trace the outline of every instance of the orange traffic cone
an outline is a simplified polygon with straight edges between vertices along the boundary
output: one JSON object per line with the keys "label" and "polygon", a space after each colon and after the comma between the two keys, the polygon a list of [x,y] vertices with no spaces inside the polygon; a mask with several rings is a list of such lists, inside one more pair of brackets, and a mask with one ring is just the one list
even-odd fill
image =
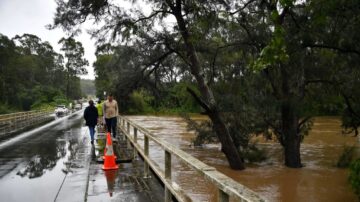
{"label": "orange traffic cone", "polygon": [[104,163],[102,169],[105,170],[109,170],[118,169],[118,167],[116,163],[116,156],[114,154],[112,142],[111,138],[110,133],[107,133],[107,137],[106,146],[104,152]]}

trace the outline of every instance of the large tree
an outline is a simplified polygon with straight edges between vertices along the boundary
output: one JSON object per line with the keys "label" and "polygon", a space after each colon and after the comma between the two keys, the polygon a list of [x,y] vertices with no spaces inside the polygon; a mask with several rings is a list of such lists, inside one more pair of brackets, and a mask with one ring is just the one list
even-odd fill
{"label": "large tree", "polygon": [[[80,89],[75,87],[79,87],[80,81],[78,77],[76,77],[77,75],[86,74],[87,72],[88,71],[84,68],[89,64],[88,62],[84,57],[84,49],[81,42],[77,41],[72,37],[67,37],[69,38],[64,38],[60,39],[58,43],[62,45],[62,46],[61,50],[64,51],[66,60],[65,65],[66,71],[67,69],[66,86],[66,94],[67,98],[79,98],[75,96],[79,90]],[[75,81],[77,85],[72,85]]]}
{"label": "large tree", "polygon": [[[317,88],[323,91],[315,91],[321,95],[326,94],[326,90],[330,87],[333,91],[337,90],[342,82],[341,75],[346,75],[344,62],[348,59],[339,59],[346,55],[352,58],[358,54],[352,44],[356,44],[357,38],[349,31],[358,25],[358,7],[356,1],[305,1],[281,0],[279,1],[261,1],[260,7],[267,15],[271,37],[264,41],[266,45],[262,50],[259,57],[253,66],[264,74],[272,89],[272,93],[278,106],[279,117],[274,122],[268,121],[275,132],[279,141],[284,148],[285,165],[294,168],[302,167],[300,151],[300,144],[309,127],[310,117],[315,113],[307,113],[304,109],[308,101],[320,96],[312,93]],[[337,91],[336,93],[340,94],[345,92]],[[348,81],[346,86],[352,83]]]}

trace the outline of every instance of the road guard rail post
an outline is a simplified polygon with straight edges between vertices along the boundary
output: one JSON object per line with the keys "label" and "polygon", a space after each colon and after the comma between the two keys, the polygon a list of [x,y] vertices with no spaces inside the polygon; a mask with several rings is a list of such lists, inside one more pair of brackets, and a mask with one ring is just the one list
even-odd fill
{"label": "road guard rail post", "polygon": [[13,113],[0,115],[0,137],[3,135],[18,131],[26,127],[34,125],[42,122],[46,120],[49,120],[53,117],[49,116],[54,112],[47,110],[37,110],[33,111],[30,111]]}

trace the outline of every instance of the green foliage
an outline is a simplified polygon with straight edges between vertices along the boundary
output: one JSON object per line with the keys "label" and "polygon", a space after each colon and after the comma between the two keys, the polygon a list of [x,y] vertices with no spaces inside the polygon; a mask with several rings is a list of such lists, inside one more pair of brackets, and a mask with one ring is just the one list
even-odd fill
{"label": "green foliage", "polygon": [[[285,35],[285,31],[282,27],[278,26],[275,26],[275,29],[273,37],[267,46],[261,51],[260,56],[254,63],[252,66],[254,70],[259,71],[270,66],[272,66],[280,64],[286,64],[289,60],[289,56],[286,49]],[[275,18],[278,18],[277,14]]]}
{"label": "green foliage", "polygon": [[132,114],[145,113],[149,113],[154,112],[153,108],[150,105],[152,102],[154,98],[146,91],[144,89],[140,89],[133,92],[130,96],[130,100],[128,112]]}
{"label": "green foliage", "polygon": [[289,7],[293,6],[294,0],[281,0],[279,1],[282,6],[285,7]]}
{"label": "green foliage", "polygon": [[61,50],[64,51],[66,60],[65,66],[66,70],[66,96],[69,98],[74,99],[78,99],[81,97],[80,80],[80,79],[75,76],[80,75],[87,74],[87,70],[84,67],[88,65],[88,61],[84,58],[84,50],[82,44],[71,37],[67,38],[64,38],[60,39],[58,43],[62,45],[62,46]]}
{"label": "green foliage", "polygon": [[255,144],[251,144],[243,153],[244,157],[248,162],[252,163],[257,162],[261,162],[266,160],[267,159],[267,155],[265,150],[263,149],[258,148]]}
{"label": "green foliage", "polygon": [[322,86],[316,85],[318,86],[310,86],[308,89],[308,94],[304,99],[304,103],[302,106],[302,110],[301,114],[304,116],[336,116],[341,115],[345,107],[344,101],[341,95],[333,89]]}
{"label": "green foliage", "polygon": [[[249,143],[250,139],[255,134],[244,134],[246,133],[239,134],[238,131],[242,132],[247,131],[234,123],[234,119],[227,117],[226,122],[229,127],[230,133],[233,139],[238,150],[242,155],[246,161],[251,163],[254,162],[260,162],[266,160],[267,158],[265,150],[260,149],[253,143]],[[192,120],[190,116],[186,113],[182,113],[181,115],[187,123],[187,129],[196,132],[196,137],[191,142],[196,146],[201,146],[204,144],[214,143],[218,143],[219,141],[217,136],[213,129],[213,125],[210,121],[206,120],[199,122]],[[236,120],[239,121],[239,119]]]}
{"label": "green foliage", "polygon": [[[160,106],[159,108],[158,106],[159,111],[167,111],[180,112],[184,112],[193,113],[200,112],[200,109],[198,105],[193,98],[192,98],[187,90],[187,88],[195,89],[193,85],[189,83],[183,82],[173,84],[168,90],[165,90],[163,98],[158,102]],[[194,91],[198,92],[197,90]]]}
{"label": "green foliage", "polygon": [[[148,70],[140,68],[147,59],[152,60],[152,58],[140,50],[142,47],[135,45],[132,46],[120,46],[116,47],[102,46],[98,48],[97,55],[97,59],[94,63],[95,72],[96,74],[95,83],[98,97],[103,98],[105,92],[115,94],[118,101],[123,112],[134,113],[149,113],[151,112],[163,114],[172,114],[182,112],[199,112],[200,108],[191,96],[187,91],[188,87],[196,90],[193,83],[185,81],[186,79],[179,81],[173,80],[164,82],[160,80],[167,74],[167,69]],[[139,97],[138,92],[147,92],[145,97],[152,96],[152,101],[140,101]],[[174,61],[168,61],[169,65]],[[171,70],[171,66],[165,67]],[[151,72],[157,75],[150,75]]]}
{"label": "green foliage", "polygon": [[216,135],[212,129],[212,124],[210,121],[206,120],[200,122],[200,123],[193,120],[191,118],[187,113],[181,113],[181,115],[183,118],[187,123],[187,128],[189,131],[193,131],[196,133],[196,137],[192,140],[192,142],[194,145],[195,146],[200,146],[204,144],[215,143],[219,142],[218,141],[218,139]]}
{"label": "green foliage", "polygon": [[350,171],[348,180],[349,180],[351,186],[358,197],[360,200],[360,159],[356,159],[358,160],[353,161],[350,166]]}
{"label": "green foliage", "polygon": [[112,55],[106,54],[102,55],[98,53],[96,56],[97,56],[97,60],[95,61],[93,65],[94,67],[94,71],[96,75],[95,80],[96,93],[97,97],[102,98],[104,98],[104,92],[111,92],[113,88],[112,87],[112,80],[110,80],[112,73],[111,69],[109,67],[113,57]]}
{"label": "green foliage", "polygon": [[69,103],[69,102],[65,96],[63,95],[57,95],[59,96],[55,96],[53,99],[55,104],[57,105],[66,104],[64,103]]}
{"label": "green foliage", "polygon": [[[15,36],[12,40],[0,34],[0,64],[1,68],[0,81],[0,100],[1,106],[5,106],[1,111],[5,112],[10,111],[20,111],[34,109],[38,109],[56,102],[57,97],[65,97],[62,95],[66,94],[66,84],[67,73],[64,69],[62,55],[55,52],[48,42],[42,42],[40,38],[34,35],[29,34],[25,34],[21,36]],[[70,92],[71,98],[78,98],[81,96],[79,78],[75,76],[71,76],[70,82],[73,87]],[[9,107],[12,110],[4,110]]]}
{"label": "green foliage", "polygon": [[16,112],[17,110],[10,106],[6,104],[0,103],[0,114],[4,114]]}
{"label": "green foliage", "polygon": [[96,91],[95,84],[94,80],[81,79],[80,81],[81,91],[83,95],[91,96],[92,95],[96,95]]}
{"label": "green foliage", "polygon": [[355,150],[357,148],[354,146],[344,146],[344,147],[343,151],[338,160],[336,166],[340,168],[348,168],[351,163],[353,159]]}

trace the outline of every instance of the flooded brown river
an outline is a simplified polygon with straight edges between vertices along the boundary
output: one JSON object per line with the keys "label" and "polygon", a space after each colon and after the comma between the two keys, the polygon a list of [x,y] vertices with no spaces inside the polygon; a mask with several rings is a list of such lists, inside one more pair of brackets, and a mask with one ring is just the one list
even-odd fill
{"label": "flooded brown river", "polygon": [[[216,168],[221,172],[235,180],[257,192],[270,201],[282,201],[286,202],[301,201],[312,201],[316,202],[325,201],[329,202],[332,201],[356,201],[357,199],[347,181],[348,173],[347,169],[336,168],[335,165],[345,146],[359,145],[357,137],[345,136],[341,134],[340,120],[335,117],[319,117],[315,119],[313,127],[309,134],[305,139],[301,147],[302,161],[305,167],[298,169],[294,169],[288,168],[283,165],[282,148],[278,143],[262,143],[258,145],[266,150],[269,158],[265,161],[259,164],[248,164],[246,169],[242,171],[235,171],[230,169],[224,155],[220,152],[220,145],[216,144],[207,145],[201,148],[197,148],[191,147],[191,141],[195,136],[193,132],[187,131],[186,124],[181,117],[149,116],[130,116],[129,118],[150,131],[157,137],[177,146],[183,150],[191,154],[200,160]],[[173,172],[172,177],[181,188],[195,201],[215,201],[217,190],[209,183],[194,171],[176,159],[174,159],[172,164],[174,173]],[[154,143],[150,143],[150,156],[157,161],[160,167],[163,167],[164,152],[161,148],[157,147]],[[200,120],[205,117],[195,117]]]}

